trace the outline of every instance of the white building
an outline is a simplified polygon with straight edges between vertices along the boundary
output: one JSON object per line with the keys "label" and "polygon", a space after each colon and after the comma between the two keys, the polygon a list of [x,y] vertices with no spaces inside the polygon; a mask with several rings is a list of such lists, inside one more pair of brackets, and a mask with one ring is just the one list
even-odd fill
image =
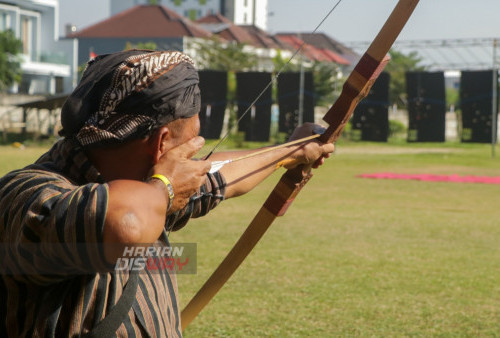
{"label": "white building", "polygon": [[59,27],[58,29],[59,13],[58,0],[0,0],[0,31],[12,30],[17,38],[21,40],[23,45],[21,66],[23,75],[21,83],[11,88],[13,92],[32,94],[52,95],[70,91],[74,83],[72,78],[73,42],[68,40],[60,41],[58,37]]}
{"label": "white building", "polygon": [[[268,0],[156,0],[157,4],[170,8],[179,14],[192,20],[195,20],[207,15],[219,13],[226,17],[238,25],[254,25],[264,30],[267,30]],[[112,16],[133,6],[151,3],[150,0],[111,0],[111,14]]]}

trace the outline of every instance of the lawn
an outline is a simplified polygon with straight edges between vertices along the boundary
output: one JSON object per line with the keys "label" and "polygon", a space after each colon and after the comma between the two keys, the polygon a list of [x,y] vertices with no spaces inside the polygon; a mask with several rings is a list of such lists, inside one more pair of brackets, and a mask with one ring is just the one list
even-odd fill
{"label": "lawn", "polygon": [[[476,175],[500,176],[500,150],[497,146],[497,157],[492,160],[490,145],[339,143],[335,154],[314,176],[284,216],[278,219],[240,268],[219,293],[186,330],[185,337],[222,336],[434,336],[494,336],[500,333],[500,185],[361,179],[358,174],[380,172]],[[171,235],[171,242],[196,242],[198,246],[198,273],[194,275],[179,275],[181,303],[185,305],[227,253],[280,177],[275,174],[247,196],[225,202],[206,217],[194,220],[184,229]],[[16,149],[0,146],[0,173],[35,159],[44,149]]]}
{"label": "lawn", "polygon": [[11,146],[0,146],[0,176],[12,170],[20,168],[35,161],[41,155],[49,149],[46,147],[38,146],[34,146],[23,148],[18,148]]}

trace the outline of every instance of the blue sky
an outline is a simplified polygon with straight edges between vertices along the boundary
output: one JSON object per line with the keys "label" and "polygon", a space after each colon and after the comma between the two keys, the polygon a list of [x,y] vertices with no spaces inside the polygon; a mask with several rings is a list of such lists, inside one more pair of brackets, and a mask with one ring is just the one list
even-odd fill
{"label": "blue sky", "polygon": [[[500,37],[500,0],[420,0],[416,10],[399,38],[407,40],[428,39],[488,38],[493,37]],[[320,30],[343,42],[372,40],[396,4],[398,0],[343,0]],[[294,0],[270,0],[270,10],[276,14],[270,17],[270,31],[301,29],[311,31],[324,15],[338,0],[310,0],[306,1]]]}
{"label": "blue sky", "polygon": [[[500,0],[421,0],[413,16],[405,28],[400,38],[408,40],[421,39],[444,39],[500,37]],[[372,39],[397,2],[396,0],[342,0],[341,4],[319,30],[342,42],[365,41]],[[269,18],[269,32],[292,31],[311,31],[338,0],[269,0],[269,11],[273,13]],[[106,18],[109,14],[109,0],[60,0],[60,21],[62,33],[65,24],[70,22],[76,25],[80,29]]]}

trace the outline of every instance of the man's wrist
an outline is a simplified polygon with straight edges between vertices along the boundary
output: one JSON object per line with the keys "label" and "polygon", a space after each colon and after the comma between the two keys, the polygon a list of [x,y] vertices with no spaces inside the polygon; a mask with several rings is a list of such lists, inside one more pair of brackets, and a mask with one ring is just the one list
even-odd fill
{"label": "man's wrist", "polygon": [[153,174],[149,179],[149,181],[156,180],[154,181],[159,181],[163,183],[164,189],[166,189],[168,200],[167,213],[171,208],[173,204],[173,201],[175,197],[174,190],[171,181],[165,176],[161,174]]}

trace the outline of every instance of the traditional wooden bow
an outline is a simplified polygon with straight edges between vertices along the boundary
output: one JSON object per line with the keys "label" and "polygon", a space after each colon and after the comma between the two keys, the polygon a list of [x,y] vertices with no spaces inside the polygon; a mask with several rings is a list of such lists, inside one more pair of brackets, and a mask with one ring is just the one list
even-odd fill
{"label": "traditional wooden bow", "polygon": [[[276,217],[283,215],[302,188],[312,176],[310,167],[300,165],[293,169],[288,170],[282,177],[246,230],[226,257],[180,314],[183,331],[226,282],[255,246]],[[353,113],[357,105],[368,93],[371,87],[389,60],[388,53],[391,47],[416,7],[418,0],[399,0],[396,6],[379,33],[347,79],[340,96],[322,119],[330,125],[320,137],[320,140],[325,143],[334,142],[338,139]]]}

